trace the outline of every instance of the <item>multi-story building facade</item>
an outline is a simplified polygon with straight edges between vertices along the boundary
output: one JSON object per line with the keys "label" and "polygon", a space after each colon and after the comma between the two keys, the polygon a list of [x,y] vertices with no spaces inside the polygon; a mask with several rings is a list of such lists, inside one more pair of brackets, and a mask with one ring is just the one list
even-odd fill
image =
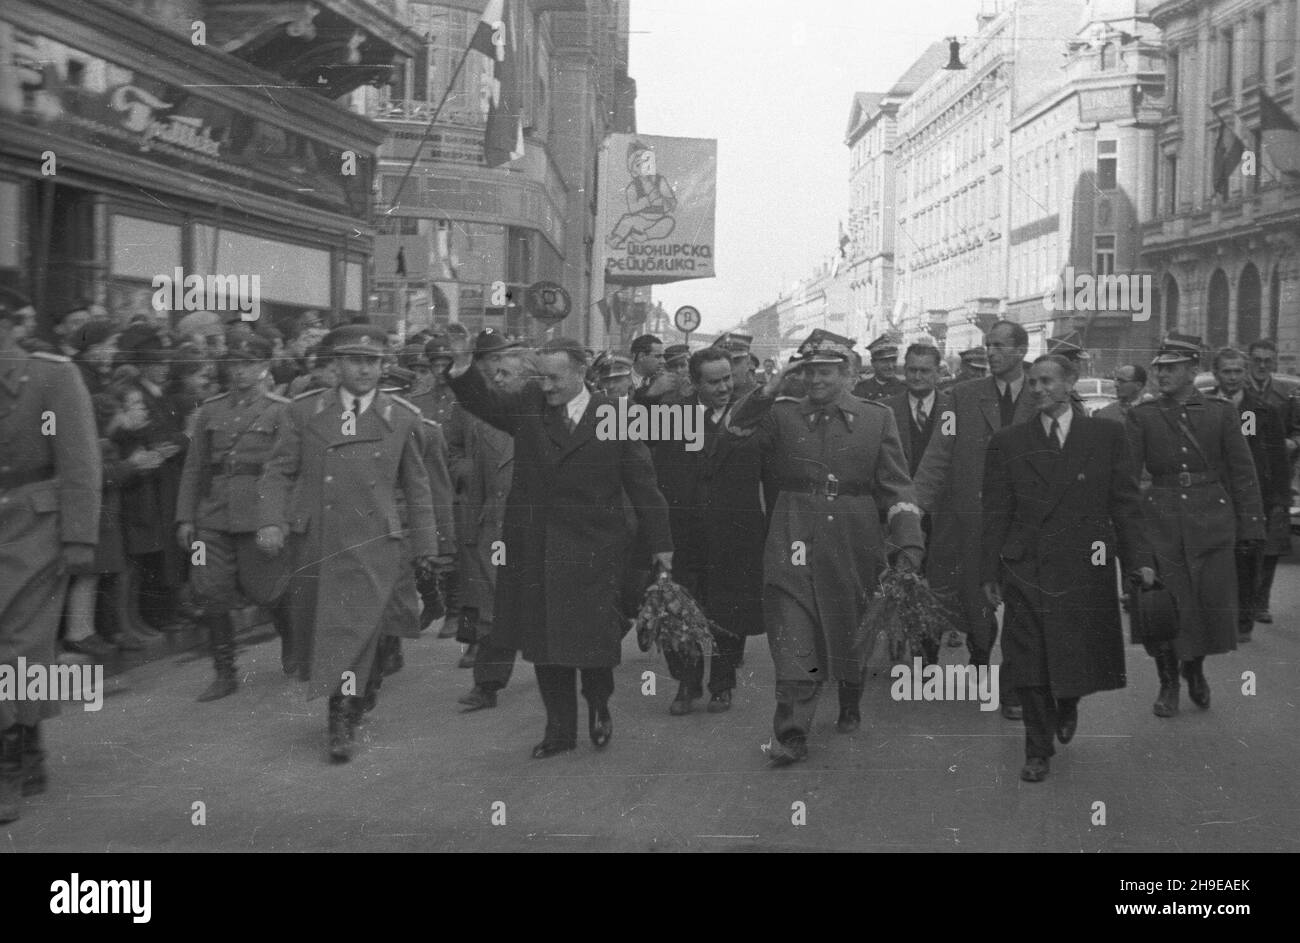
{"label": "multi-story building facade", "polygon": [[[1011,182],[1005,315],[1042,339],[1071,337],[1089,352],[1092,371],[1108,371],[1157,346],[1159,322],[1154,313],[1155,280],[1141,261],[1141,226],[1153,218],[1155,199],[1155,143],[1164,95],[1163,46],[1148,13],[1156,0],[1094,0],[1086,4],[1078,32],[1070,43],[1061,79],[1040,89],[1028,89],[1011,123],[1008,178]],[[1109,275],[1124,278],[1125,292],[1076,292],[1081,277],[1098,286]]]}
{"label": "multi-story building facade", "polygon": [[[1154,218],[1143,230],[1143,255],[1160,285],[1160,329],[1200,334],[1211,348],[1269,337],[1278,340],[1281,370],[1300,371],[1300,181],[1278,171],[1263,150],[1260,129],[1261,94],[1271,97],[1293,120],[1300,121],[1300,94],[1297,90],[1297,64],[1300,59],[1300,19],[1296,0],[1169,0],[1151,10],[1152,19],[1163,31],[1167,52],[1168,89],[1158,143],[1158,192]],[[1250,156],[1226,180],[1226,195],[1214,193],[1215,142],[1228,132],[1238,135]]]}
{"label": "multi-story building facade", "polygon": [[931,334],[952,352],[981,343],[983,331],[1007,310],[1012,192],[1022,182],[1013,178],[1011,120],[1024,104],[1060,82],[1063,45],[1051,38],[1074,35],[1085,5],[1075,0],[1023,0],[1005,9],[978,17],[978,31],[961,49],[965,70],[936,70],[899,107],[897,119],[896,178],[896,326],[907,339]]}
{"label": "multi-story building facade", "polygon": [[394,65],[420,48],[420,41],[394,16],[395,6],[357,0],[329,0],[313,4],[194,0],[8,0],[0,9],[0,281],[32,294],[43,318],[84,299],[99,303],[117,316],[173,315],[153,309],[153,278],[177,271],[200,276],[259,276],[261,317],[284,324],[309,307],[336,321],[365,311],[367,261],[372,251],[371,198],[376,152],[384,134],[376,124],[348,110],[343,100],[360,85],[387,80]]}
{"label": "multi-story building facade", "polygon": [[[635,84],[628,76],[628,0],[507,0],[505,17],[513,44],[509,49],[522,85],[525,156],[496,168],[485,167],[483,142],[490,61],[473,51],[453,85],[450,80],[482,14],[483,0],[407,1],[400,6],[403,20],[427,42],[389,87],[365,91],[363,108],[389,130],[378,166],[381,231],[403,252],[403,273],[382,256],[376,260],[375,309],[395,327],[401,321],[408,331],[456,320],[472,332],[491,326],[518,336],[537,339],[554,326],[529,318],[521,304],[524,287],[541,279],[561,283],[572,297],[572,313],[555,330],[601,347],[626,317],[605,321],[594,303],[591,255],[595,224],[595,174],[597,151],[608,132],[635,131]],[[446,100],[405,186],[400,183],[445,92]],[[504,282],[510,300],[492,299],[492,285]]]}
{"label": "multi-story building facade", "polygon": [[860,92],[854,95],[845,140],[850,152],[850,201],[844,261],[836,275],[848,283],[849,299],[844,332],[849,336],[869,340],[885,329],[894,308],[895,174],[894,157],[897,111],[905,99],[948,60],[947,45],[936,43],[929,47],[891,88],[884,93]]}

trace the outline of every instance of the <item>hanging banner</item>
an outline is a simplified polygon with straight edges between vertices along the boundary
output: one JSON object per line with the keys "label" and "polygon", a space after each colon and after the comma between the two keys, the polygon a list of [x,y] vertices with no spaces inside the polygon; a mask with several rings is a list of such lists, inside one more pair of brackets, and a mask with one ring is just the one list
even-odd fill
{"label": "hanging banner", "polygon": [[652,285],[714,276],[714,233],[716,190],[716,140],[613,133],[607,137],[600,156],[597,239],[603,257],[606,283],[632,285]]}

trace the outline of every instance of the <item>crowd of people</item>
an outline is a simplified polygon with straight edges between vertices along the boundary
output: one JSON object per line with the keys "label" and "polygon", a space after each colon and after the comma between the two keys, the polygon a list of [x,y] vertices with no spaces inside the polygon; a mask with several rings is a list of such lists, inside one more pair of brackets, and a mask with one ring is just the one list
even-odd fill
{"label": "crowd of people", "polygon": [[[577,747],[579,676],[592,744],[601,749],[613,738],[614,667],[648,585],[668,576],[689,591],[720,630],[710,652],[670,653],[671,716],[730,710],[747,637],[766,633],[777,672],[770,759],[777,766],[804,760],[822,685],[835,683],[841,734],[859,729],[865,660],[859,624],[886,566],[923,575],[949,604],[973,666],[987,665],[1002,632],[1001,715],[1026,724],[1026,782],[1044,779],[1055,743],[1073,738],[1081,696],[1125,685],[1117,566],[1133,587],[1134,618],[1161,591],[1177,601],[1173,633],[1142,624],[1159,681],[1156,716],[1177,714],[1181,676],[1198,708],[1211,703],[1203,659],[1247,641],[1256,622],[1270,623],[1269,595],[1278,559],[1290,551],[1289,512],[1300,422],[1300,396],[1268,340],[1213,354],[1214,388],[1199,389],[1200,339],[1171,335],[1151,362],[1117,369],[1117,403],[1089,417],[1075,395],[1081,350],[1063,343],[1029,363],[1024,327],[1002,320],[950,375],[942,352],[925,342],[900,349],[888,336],[868,344],[869,376],[852,340],[816,330],[784,367],[753,356],[751,337],[731,332],[701,350],[643,335],[623,351],[596,352],[561,337],[532,348],[491,328],[472,338],[456,325],[399,339],[364,321],[329,328],[311,311],[288,327],[188,316],[169,329],[146,317],[123,324],[87,303],[62,313],[44,340],[28,301],[6,290],[0,298],[0,426],[7,449],[0,472],[0,639],[5,659],[108,658],[194,624],[209,636],[215,675],[200,702],[237,694],[235,612],[257,606],[279,635],[282,670],[328,701],[329,756],[340,763],[353,755],[357,724],[376,706],[383,679],[403,669],[402,644],[434,623],[464,645],[460,666],[473,671],[463,710],[495,709],[519,653],[534,665],[547,721],[536,759]],[[45,785],[39,725],[51,706],[0,701],[0,822],[17,816],[18,798]],[[619,399],[701,411],[704,446],[596,435],[596,410]],[[937,661],[939,639],[926,640],[924,661]]]}

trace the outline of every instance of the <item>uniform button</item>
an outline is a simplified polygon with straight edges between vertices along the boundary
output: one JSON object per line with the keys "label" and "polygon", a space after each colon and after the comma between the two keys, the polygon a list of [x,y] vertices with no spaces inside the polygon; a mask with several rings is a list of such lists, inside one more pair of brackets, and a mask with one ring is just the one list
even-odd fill
{"label": "uniform button", "polygon": [[1186,495],[1188,494],[1184,493],[1180,495],[1181,499],[1186,500],[1188,496]]}
{"label": "uniform button", "polygon": [[374,452],[374,457],[378,458],[382,457],[382,452],[378,451]]}
{"label": "uniform button", "polygon": [[833,516],[831,515],[827,515],[827,520],[829,521],[833,521]]}
{"label": "uniform button", "polygon": [[326,475],[324,479],[325,482],[328,483],[333,481],[333,476],[329,475]]}
{"label": "uniform button", "polygon": [[332,505],[331,504],[327,504],[324,506],[326,511],[327,510],[331,510],[332,509]]}

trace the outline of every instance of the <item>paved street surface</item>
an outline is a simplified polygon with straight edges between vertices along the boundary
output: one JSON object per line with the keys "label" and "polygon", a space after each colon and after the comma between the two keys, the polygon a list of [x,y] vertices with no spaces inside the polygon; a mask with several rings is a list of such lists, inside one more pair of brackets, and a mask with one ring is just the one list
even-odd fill
{"label": "paved street surface", "polygon": [[[192,700],[210,679],[210,662],[198,650],[140,664],[112,677],[101,713],[71,707],[47,726],[51,786],[46,795],[26,801],[22,820],[0,828],[0,847],[13,851],[534,851],[751,850],[1169,852],[1300,851],[1300,731],[1296,707],[1300,669],[1300,566],[1280,570],[1272,626],[1257,626],[1254,640],[1232,655],[1206,661],[1214,699],[1208,713],[1191,706],[1184,687],[1181,716],[1162,722],[1150,713],[1157,686],[1152,662],[1136,647],[1128,647],[1129,688],[1083,700],[1078,736],[1056,756],[1046,783],[1022,784],[1023,728],[967,703],[893,703],[887,672],[871,680],[864,701],[864,729],[850,737],[834,733],[834,691],[825,691],[809,763],[770,771],[758,745],[767,739],[772,707],[772,669],[764,638],[750,640],[733,711],[676,718],[666,713],[675,690],[661,657],[641,654],[629,635],[613,704],[615,739],[604,754],[594,752],[583,731],[577,752],[539,762],[527,755],[543,731],[541,706],[530,666],[523,666],[495,709],[461,716],[454,701],[470,687],[469,672],[455,668],[459,645],[429,637],[405,645],[406,668],[386,681],[379,708],[363,726],[362,743],[352,764],[331,767],[325,759],[325,702],[305,702],[302,687],[280,675],[277,643],[263,631],[239,655],[244,684],[237,695],[206,706]],[[639,679],[646,670],[658,673],[657,697],[642,696]],[[1241,695],[1244,671],[1256,672],[1258,695]],[[191,825],[194,802],[206,804],[206,825]],[[806,825],[791,824],[796,801],[806,805]],[[505,824],[491,824],[496,802],[504,803]],[[1097,802],[1105,803],[1105,825],[1093,824]]]}

